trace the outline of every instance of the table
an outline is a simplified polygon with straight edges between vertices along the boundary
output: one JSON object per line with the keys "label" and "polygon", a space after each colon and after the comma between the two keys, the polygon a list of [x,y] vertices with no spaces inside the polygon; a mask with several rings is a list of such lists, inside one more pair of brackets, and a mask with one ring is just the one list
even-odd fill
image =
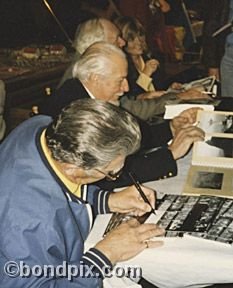
{"label": "table", "polygon": [[[134,258],[133,260],[127,261],[127,264],[140,263],[143,271],[144,278],[159,287],[168,288],[178,288],[191,286],[194,287],[204,287],[216,283],[233,283],[233,249],[232,245],[196,238],[191,236],[187,236],[182,238],[163,238],[164,242],[164,246],[160,248],[151,250],[146,250]],[[161,181],[153,181],[145,184],[157,191],[160,197],[165,193],[174,194],[181,194],[185,183],[191,161],[192,153],[189,153],[186,157],[177,161],[178,169],[178,176]],[[156,220],[153,214],[149,222],[155,222]]]}
{"label": "table", "polygon": [[[197,238],[190,236],[186,236],[182,238],[168,238],[160,237],[164,242],[164,246],[153,249],[146,249],[141,253],[132,259],[118,264],[118,266],[137,266],[141,267],[144,278],[158,287],[163,288],[201,287],[205,287],[217,283],[233,283],[233,249],[232,245]],[[187,175],[191,161],[191,151],[187,156],[177,161],[178,169],[178,176],[164,180],[148,182],[144,184],[156,190],[160,197],[165,193],[176,194],[181,194]],[[86,243],[86,249],[97,242],[97,239],[101,239],[111,215],[98,215],[92,231]],[[135,288],[140,286],[133,282],[131,282],[127,279],[112,278],[105,280],[105,288],[114,287],[122,288],[127,287]],[[155,223],[160,215],[157,212],[157,216],[152,215],[147,221]]]}

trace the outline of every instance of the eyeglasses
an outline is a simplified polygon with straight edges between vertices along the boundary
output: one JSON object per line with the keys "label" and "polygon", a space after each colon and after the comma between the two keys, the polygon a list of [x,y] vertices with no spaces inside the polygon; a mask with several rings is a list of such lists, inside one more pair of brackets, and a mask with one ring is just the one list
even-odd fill
{"label": "eyeglasses", "polygon": [[114,181],[118,179],[122,172],[123,168],[122,168],[116,172],[112,171],[110,171],[107,173],[104,172],[98,169],[93,169],[100,173],[104,175],[105,176],[107,180]]}

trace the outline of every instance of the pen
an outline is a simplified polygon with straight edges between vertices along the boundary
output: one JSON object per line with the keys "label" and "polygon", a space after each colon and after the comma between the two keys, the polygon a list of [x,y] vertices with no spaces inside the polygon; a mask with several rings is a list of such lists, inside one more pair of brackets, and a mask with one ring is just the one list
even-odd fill
{"label": "pen", "polygon": [[216,96],[215,93],[206,91],[202,91],[201,93],[203,94],[210,95],[210,96],[215,97]]}
{"label": "pen", "polygon": [[148,199],[143,191],[140,186],[140,184],[135,178],[131,172],[128,172],[128,174],[132,181],[134,185],[138,191],[140,195],[146,204],[147,203],[151,208],[151,212],[156,215],[155,209],[152,206]]}
{"label": "pen", "polygon": [[203,91],[200,93],[205,94],[210,94],[210,95],[215,93],[208,91]]}

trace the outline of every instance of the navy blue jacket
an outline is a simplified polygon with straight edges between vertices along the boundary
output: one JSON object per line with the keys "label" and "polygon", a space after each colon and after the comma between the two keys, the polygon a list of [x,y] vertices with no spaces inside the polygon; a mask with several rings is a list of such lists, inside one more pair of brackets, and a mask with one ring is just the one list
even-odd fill
{"label": "navy blue jacket", "polygon": [[[44,155],[40,145],[40,136],[42,128],[50,124],[51,118],[47,116],[36,116],[17,127],[3,142],[0,147],[0,160],[1,164],[0,177],[0,229],[1,233],[0,242],[0,286],[6,288],[28,288],[42,287],[47,288],[101,287],[102,277],[73,277],[72,282],[63,277],[36,277],[32,275],[28,277],[11,277],[4,273],[3,267],[10,261],[14,261],[19,265],[21,260],[26,265],[32,266],[37,265],[43,268],[43,265],[52,265],[56,267],[63,264],[63,260],[67,264],[76,265],[78,269],[82,266],[89,267],[93,265],[92,272],[101,275],[104,267],[112,264],[99,250],[93,248],[84,253],[84,243],[91,229],[95,214],[109,212],[107,204],[109,192],[104,191],[93,185],[83,185],[81,198],[75,197],[55,174]],[[14,271],[12,267],[8,266],[8,271]]]}

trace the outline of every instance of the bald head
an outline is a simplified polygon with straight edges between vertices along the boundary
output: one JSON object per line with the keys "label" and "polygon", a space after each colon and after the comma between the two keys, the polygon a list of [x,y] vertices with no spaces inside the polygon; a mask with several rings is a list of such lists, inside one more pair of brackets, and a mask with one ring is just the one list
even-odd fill
{"label": "bald head", "polygon": [[104,41],[108,43],[112,44],[120,48],[121,48],[125,45],[125,41],[120,37],[120,32],[116,25],[114,24],[110,21],[106,19],[102,18],[95,18],[84,22],[79,25],[76,32],[75,37],[75,39],[73,45],[76,50],[79,54],[83,54],[84,51],[91,45],[96,42]]}

